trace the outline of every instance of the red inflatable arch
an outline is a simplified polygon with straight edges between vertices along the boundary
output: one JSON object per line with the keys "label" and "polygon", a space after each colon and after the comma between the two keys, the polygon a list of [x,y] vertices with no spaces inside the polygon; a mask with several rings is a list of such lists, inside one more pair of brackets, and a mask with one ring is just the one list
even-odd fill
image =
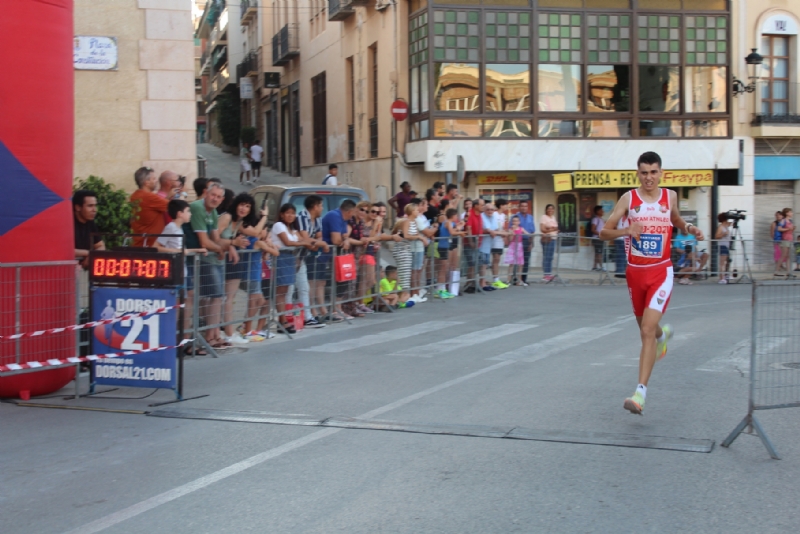
{"label": "red inflatable arch", "polygon": [[[73,167],[73,11],[72,0],[16,0],[3,5],[4,30],[0,34],[0,50],[6,50],[4,71],[10,75],[0,76],[0,183],[2,190],[0,217],[0,336],[14,334],[18,321],[23,332],[73,324],[76,319],[74,266],[12,267],[6,265],[74,259],[73,219],[70,199]],[[64,387],[74,376],[74,367],[33,373],[0,377],[0,397],[13,397],[26,390],[32,395],[46,394]],[[73,356],[75,352],[75,332],[20,340],[19,344],[22,362]],[[16,363],[16,342],[0,340],[0,364]],[[34,41],[36,46],[23,45]]]}

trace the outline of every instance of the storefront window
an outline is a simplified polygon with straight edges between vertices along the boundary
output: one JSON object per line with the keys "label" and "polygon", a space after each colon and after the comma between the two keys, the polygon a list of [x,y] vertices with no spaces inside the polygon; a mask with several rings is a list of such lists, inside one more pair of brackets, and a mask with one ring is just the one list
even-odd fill
{"label": "storefront window", "polygon": [[527,120],[501,119],[490,119],[485,121],[485,125],[483,137],[531,137],[531,121]]}
{"label": "storefront window", "polygon": [[728,120],[687,120],[685,123],[685,137],[728,137]]}
{"label": "storefront window", "polygon": [[587,107],[587,112],[630,112],[630,67],[626,65],[600,65],[596,66],[590,65],[587,69],[588,92]]}
{"label": "storefront window", "polygon": [[462,119],[452,118],[454,119],[438,119],[434,121],[434,133],[436,137],[453,137],[458,138],[481,137],[482,133],[482,120]]}
{"label": "storefront window", "polygon": [[563,138],[566,137],[570,138],[583,137],[583,121],[579,120],[538,120],[538,136],[544,138],[559,137]]}
{"label": "storefront window", "polygon": [[639,137],[681,137],[681,121],[669,120],[643,120],[639,122]]}
{"label": "storefront window", "polygon": [[498,111],[511,112],[530,112],[530,71],[528,65],[512,64],[488,64],[485,69],[486,89],[486,112]]}
{"label": "storefront window", "polygon": [[593,120],[587,122],[587,137],[604,138],[629,138],[631,135],[631,120]]}
{"label": "storefront window", "polygon": [[680,92],[680,76],[678,67],[648,65],[639,67],[639,111],[646,112],[679,112]]}
{"label": "storefront window", "polygon": [[579,65],[567,65],[539,64],[538,69],[538,89],[537,93],[538,109],[545,112],[575,112],[581,110],[581,69]]}
{"label": "storefront window", "polygon": [[686,67],[685,72],[685,112],[692,113],[726,112],[727,86],[727,69],[723,67]]}
{"label": "storefront window", "polygon": [[475,63],[435,63],[435,110],[445,111],[480,112],[480,90],[479,65]]}

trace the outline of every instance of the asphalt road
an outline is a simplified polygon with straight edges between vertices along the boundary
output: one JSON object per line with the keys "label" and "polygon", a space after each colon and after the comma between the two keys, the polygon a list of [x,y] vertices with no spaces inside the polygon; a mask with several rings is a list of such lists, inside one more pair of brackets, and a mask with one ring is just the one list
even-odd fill
{"label": "asphalt road", "polygon": [[[343,416],[412,424],[435,423],[469,429],[471,425],[587,433],[627,434],[714,440],[717,444],[710,453],[388,431],[166,418],[118,413],[20,407],[0,403],[0,533],[300,532],[304,533],[537,532],[796,532],[798,521],[796,482],[800,473],[800,426],[792,409],[763,412],[760,418],[784,460],[771,460],[756,436],[742,435],[729,450],[717,446],[746,413],[748,385],[747,343],[750,333],[750,286],[677,286],[667,317],[677,331],[666,359],[657,365],[649,387],[644,418],[623,411],[622,400],[632,393],[637,381],[638,339],[624,287],[547,287],[516,289],[431,303],[391,315],[384,314],[299,335],[295,340],[270,340],[235,354],[186,362],[186,396],[209,396],[160,408],[266,412],[295,419]],[[63,405],[113,409],[156,410],[147,404],[169,396],[162,392],[147,399],[46,400]],[[104,396],[137,397],[149,391],[120,390]]]}

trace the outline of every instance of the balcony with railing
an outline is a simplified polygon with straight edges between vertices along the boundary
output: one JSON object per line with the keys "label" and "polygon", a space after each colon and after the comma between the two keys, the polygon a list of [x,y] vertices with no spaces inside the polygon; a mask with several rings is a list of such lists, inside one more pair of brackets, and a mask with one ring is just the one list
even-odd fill
{"label": "balcony with railing", "polygon": [[206,46],[206,50],[202,53],[200,61],[200,75],[209,75],[211,67],[211,60],[210,62],[211,54]]}
{"label": "balcony with railing", "polygon": [[343,21],[355,13],[352,0],[328,0],[329,9],[328,10],[328,21]]}
{"label": "balcony with railing", "polygon": [[237,65],[237,79],[250,76],[257,76],[259,71],[258,51],[252,51],[247,54],[242,62]]}
{"label": "balcony with railing", "polygon": [[273,66],[283,66],[289,63],[289,61],[299,55],[299,41],[297,24],[287,24],[277,33],[272,37],[273,61]]}
{"label": "balcony with railing", "polygon": [[[754,114],[751,124],[754,128],[753,135],[759,137],[784,136],[800,133],[800,106],[798,102],[800,98],[800,84],[786,81],[773,80],[769,82],[758,82],[756,93],[757,102],[760,106],[759,112]],[[794,132],[786,132],[787,128],[798,129]]]}
{"label": "balcony with railing", "polygon": [[258,5],[257,0],[240,0],[240,22],[242,26],[246,26],[253,22],[257,21]]}
{"label": "balcony with railing", "polygon": [[228,56],[227,51],[227,46],[223,46],[215,49],[211,56],[211,63],[215,70],[219,70],[221,67],[227,63]]}
{"label": "balcony with railing", "polygon": [[223,91],[227,87],[230,82],[230,78],[227,65],[219,71],[213,79],[211,85],[213,98],[216,98],[222,90]]}

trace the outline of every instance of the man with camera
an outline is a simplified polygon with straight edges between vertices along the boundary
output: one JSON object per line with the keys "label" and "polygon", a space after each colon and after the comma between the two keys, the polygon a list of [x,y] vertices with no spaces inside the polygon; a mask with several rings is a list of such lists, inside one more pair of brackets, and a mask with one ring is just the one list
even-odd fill
{"label": "man with camera", "polygon": [[[704,240],[703,233],[695,226],[687,222],[680,216],[676,192],[658,187],[663,173],[661,157],[653,152],[647,152],[638,157],[637,172],[641,186],[626,193],[621,197],[600,233],[599,238],[606,241],[629,235],[628,262],[626,279],[636,319],[640,329],[642,343],[639,367],[639,383],[633,395],[625,399],[623,407],[632,413],[642,415],[644,407],[648,382],[655,363],[666,355],[668,338],[672,336],[672,329],[668,324],[661,327],[659,323],[668,305],[673,286],[673,270],[671,262],[671,240],[673,225],[684,233],[693,235],[699,240]],[[629,217],[630,227],[617,229],[618,221],[625,216]]]}

